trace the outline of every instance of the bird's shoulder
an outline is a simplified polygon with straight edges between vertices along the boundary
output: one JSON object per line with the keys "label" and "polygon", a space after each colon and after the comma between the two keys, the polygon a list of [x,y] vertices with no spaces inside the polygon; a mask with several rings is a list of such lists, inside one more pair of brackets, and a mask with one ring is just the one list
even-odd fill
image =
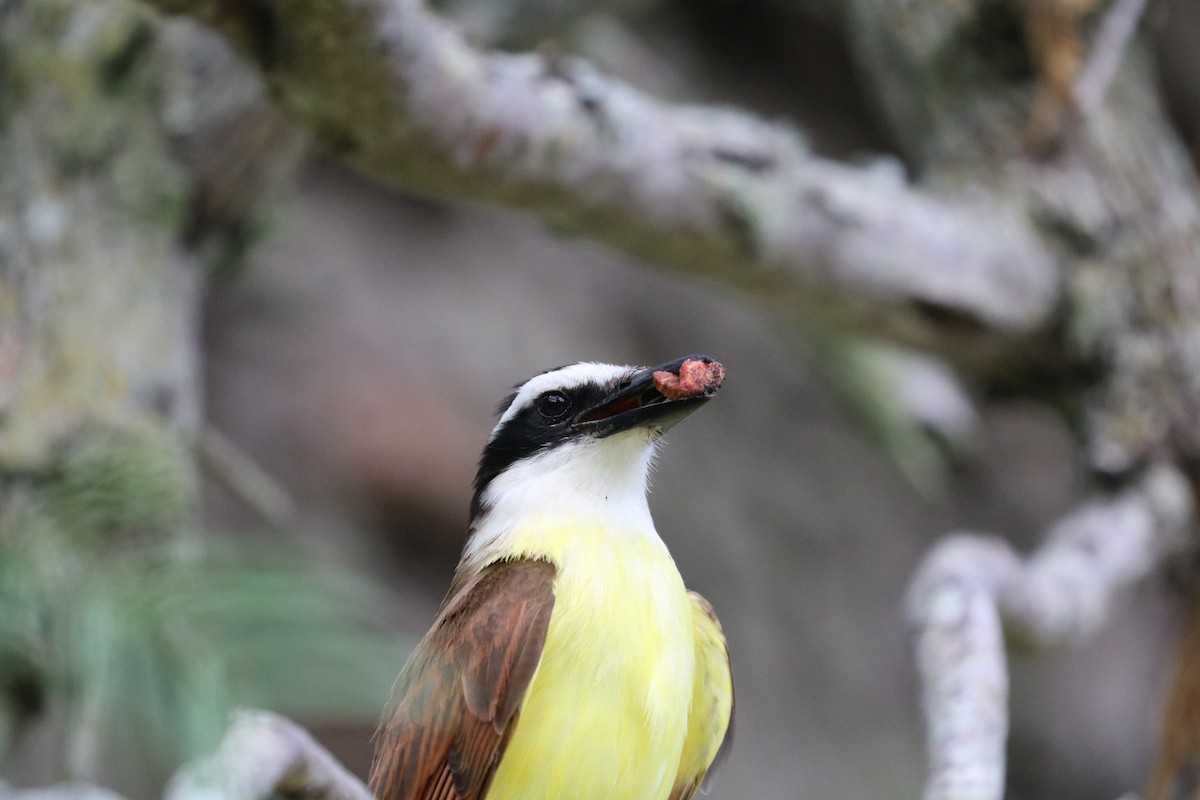
{"label": "bird's shoulder", "polygon": [[516,724],[521,701],[539,664],[554,603],[555,566],[545,561],[532,559],[503,560],[486,566],[453,593],[401,672],[393,693],[392,710],[379,735],[369,788],[379,800],[474,800],[483,797]]}

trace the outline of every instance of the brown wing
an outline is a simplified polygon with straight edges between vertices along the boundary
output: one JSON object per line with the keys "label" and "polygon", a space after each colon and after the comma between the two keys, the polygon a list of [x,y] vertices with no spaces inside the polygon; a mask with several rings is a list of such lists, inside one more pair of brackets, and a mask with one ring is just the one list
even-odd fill
{"label": "brown wing", "polygon": [[554,601],[555,566],[540,560],[513,560],[490,565],[463,586],[447,603],[402,670],[393,695],[394,710],[381,729],[369,784],[377,800],[479,800],[483,798],[513,730],[524,694],[539,664]]}

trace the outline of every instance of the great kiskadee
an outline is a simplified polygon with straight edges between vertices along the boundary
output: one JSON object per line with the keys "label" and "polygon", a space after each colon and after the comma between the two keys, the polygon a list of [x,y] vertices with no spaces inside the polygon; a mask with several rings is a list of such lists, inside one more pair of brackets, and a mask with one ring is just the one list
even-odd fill
{"label": "great kiskadee", "polygon": [[733,687],[726,641],[710,604],[687,589],[652,521],[647,502],[647,478],[662,433],[710,399],[725,378],[722,365],[697,354],[652,369],[585,362],[545,372],[527,381],[508,399],[484,449],[477,475],[467,542],[443,608],[401,672],[379,737],[369,787],[380,800],[691,800],[732,738]]}

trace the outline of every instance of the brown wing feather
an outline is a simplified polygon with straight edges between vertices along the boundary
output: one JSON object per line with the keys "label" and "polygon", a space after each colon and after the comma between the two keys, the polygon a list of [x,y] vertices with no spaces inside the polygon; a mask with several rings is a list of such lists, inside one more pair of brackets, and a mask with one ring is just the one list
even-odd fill
{"label": "brown wing feather", "polygon": [[399,675],[393,697],[394,710],[381,730],[369,786],[378,800],[482,800],[517,720],[520,704],[540,661],[554,601],[554,566],[541,560],[513,560],[489,565],[452,596]]}

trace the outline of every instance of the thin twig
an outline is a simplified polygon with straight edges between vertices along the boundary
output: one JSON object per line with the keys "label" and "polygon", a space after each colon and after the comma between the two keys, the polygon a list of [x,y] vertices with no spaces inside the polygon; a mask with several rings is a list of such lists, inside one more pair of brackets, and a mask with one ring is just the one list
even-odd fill
{"label": "thin twig", "polygon": [[204,425],[197,440],[198,455],[203,468],[272,527],[283,528],[293,521],[296,513],[296,505],[289,492],[251,457],[221,432],[210,425]]}
{"label": "thin twig", "polygon": [[1080,115],[1087,116],[1100,106],[1132,38],[1147,4],[1146,0],[1113,0],[1104,18],[1088,58],[1082,68],[1075,85],[1074,96],[1076,109]]}

